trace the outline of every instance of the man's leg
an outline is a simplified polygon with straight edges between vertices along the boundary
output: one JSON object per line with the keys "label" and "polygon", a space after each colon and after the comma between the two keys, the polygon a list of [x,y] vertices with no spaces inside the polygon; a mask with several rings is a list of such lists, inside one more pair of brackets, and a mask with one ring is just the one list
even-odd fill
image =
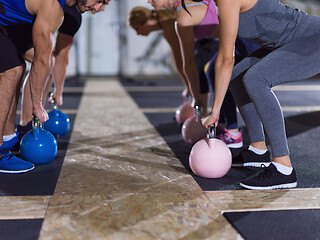
{"label": "man's leg", "polygon": [[[11,116],[9,118],[9,113],[15,113],[15,105],[14,101],[18,101],[14,97],[16,93],[18,86],[20,80],[23,73],[23,68],[21,60],[17,54],[17,50],[15,46],[10,39],[6,36],[0,31],[0,102],[1,102],[0,107],[0,173],[22,173],[27,172],[35,168],[34,164],[25,161],[12,155],[10,151],[16,141],[14,138],[11,142],[6,136],[6,141],[3,141],[4,132],[7,134],[14,130],[14,121]],[[13,130],[10,130],[11,127]]]}
{"label": "man's leg", "polygon": [[25,71],[26,66],[25,63],[22,65],[23,69],[22,74],[16,88],[16,90],[14,94],[12,102],[10,107],[8,116],[7,120],[5,124],[4,131],[4,135],[10,135],[15,134],[15,123],[17,108],[19,100],[20,94],[20,90],[23,78],[23,75]]}
{"label": "man's leg", "polygon": [[[0,145],[4,144],[3,143],[3,136],[5,132],[6,121],[7,121],[10,110],[19,81],[23,72],[23,66],[19,66],[15,67],[6,71],[2,73],[0,73],[0,98],[1,102],[0,107]],[[14,123],[13,121],[13,125],[14,127]]]}
{"label": "man's leg", "polygon": [[[20,126],[25,127],[32,119],[33,108],[32,105],[30,89],[29,80],[29,73],[25,78],[24,83],[23,81],[22,91],[21,108],[21,112],[19,124]],[[31,48],[23,54],[23,58],[32,63],[34,55],[34,48]]]}

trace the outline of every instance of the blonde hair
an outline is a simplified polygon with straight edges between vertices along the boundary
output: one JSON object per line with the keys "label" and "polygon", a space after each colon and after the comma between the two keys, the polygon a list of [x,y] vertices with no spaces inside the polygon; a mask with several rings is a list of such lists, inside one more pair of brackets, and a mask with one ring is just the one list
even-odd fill
{"label": "blonde hair", "polygon": [[145,7],[139,6],[135,7],[130,11],[128,18],[128,24],[133,28],[139,27],[140,26],[144,24],[151,18],[152,12],[151,10]]}
{"label": "blonde hair", "polygon": [[130,11],[130,12],[128,16],[128,23],[132,28],[136,28],[140,26],[145,24],[149,19],[154,18],[156,14],[158,17],[158,19],[167,18],[171,20],[174,20],[175,18],[175,14],[166,9],[162,9],[155,11],[149,9],[145,7],[139,6],[135,7]]}

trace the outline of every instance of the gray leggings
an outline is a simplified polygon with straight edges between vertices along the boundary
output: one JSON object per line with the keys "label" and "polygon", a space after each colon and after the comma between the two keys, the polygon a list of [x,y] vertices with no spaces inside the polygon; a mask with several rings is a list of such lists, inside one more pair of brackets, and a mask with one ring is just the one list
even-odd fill
{"label": "gray leggings", "polygon": [[320,73],[320,23],[318,20],[318,24],[308,24],[295,38],[295,40],[289,42],[276,49],[270,51],[266,49],[259,49],[243,60],[234,67],[230,89],[248,129],[251,144],[252,143],[266,140],[265,139],[263,127],[270,141],[273,157],[279,157],[289,155],[289,151],[287,141],[283,114],[278,100],[272,91],[272,87],[289,82],[306,79]]}

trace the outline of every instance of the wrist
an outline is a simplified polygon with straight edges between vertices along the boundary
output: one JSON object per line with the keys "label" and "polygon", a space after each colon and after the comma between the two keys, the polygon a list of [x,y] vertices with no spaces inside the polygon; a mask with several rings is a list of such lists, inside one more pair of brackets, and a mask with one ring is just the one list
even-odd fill
{"label": "wrist", "polygon": [[211,110],[211,113],[219,113],[220,112],[220,108],[219,107],[213,106]]}
{"label": "wrist", "polygon": [[42,108],[42,102],[40,101],[33,101],[33,107],[34,109],[38,109]]}

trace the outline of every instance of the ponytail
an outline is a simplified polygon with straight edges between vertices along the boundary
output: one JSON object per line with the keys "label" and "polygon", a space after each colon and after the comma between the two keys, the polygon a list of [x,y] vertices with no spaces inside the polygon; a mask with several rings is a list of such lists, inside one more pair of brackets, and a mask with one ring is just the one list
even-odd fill
{"label": "ponytail", "polygon": [[[181,0],[181,3],[184,10],[191,16],[190,12],[188,11],[186,7],[185,2],[184,0]],[[202,2],[202,0],[193,0],[191,1],[198,2]]]}

